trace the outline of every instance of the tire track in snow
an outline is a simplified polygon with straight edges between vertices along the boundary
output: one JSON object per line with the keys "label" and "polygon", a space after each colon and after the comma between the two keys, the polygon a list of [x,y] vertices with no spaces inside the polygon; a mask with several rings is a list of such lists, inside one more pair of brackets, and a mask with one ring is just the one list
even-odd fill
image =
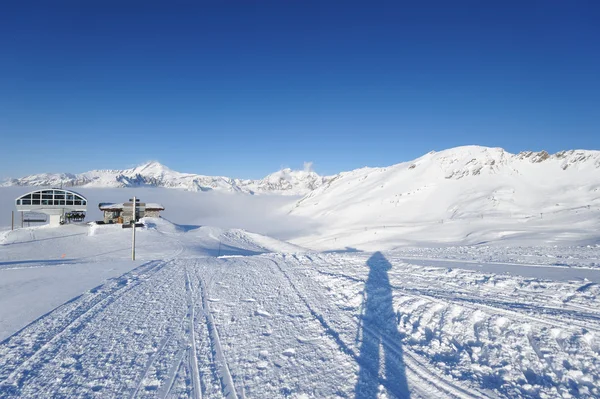
{"label": "tire track in snow", "polygon": [[185,252],[185,247],[181,240],[174,238],[170,237],[177,246],[177,248],[173,254],[166,258],[164,259],[167,260],[172,260],[176,259]]}
{"label": "tire track in snow", "polygon": [[[464,291],[463,286],[455,284],[451,281],[445,281],[445,285],[451,285],[455,290],[435,291],[434,294],[447,295],[449,291],[453,291],[453,297],[443,297],[450,300],[459,296],[466,298],[471,298],[477,300],[498,302],[501,307],[508,308],[512,304],[521,309],[540,313],[572,316],[575,310],[584,323],[590,320],[600,321],[600,312],[593,308],[567,302],[571,299],[564,300],[556,306],[541,306],[537,303],[556,302],[556,295],[537,291],[521,291],[523,295],[532,295],[530,303],[519,302],[515,303],[515,297],[506,295],[504,290],[491,288],[488,292],[492,294],[493,298],[482,296],[474,296],[469,292]],[[394,262],[410,266],[416,266],[420,268],[428,269],[429,265],[422,265],[410,262],[411,259],[418,260],[447,261],[434,258],[411,258],[401,257],[399,258],[391,258]],[[332,258],[319,255],[316,259],[328,265],[342,266],[348,262],[340,263],[341,259]],[[364,279],[344,274],[319,271],[323,274],[350,279],[362,283]],[[429,283],[430,274],[424,273],[411,269],[411,276],[424,280],[425,284]],[[484,274],[486,281],[495,274],[476,270],[465,270],[466,273]],[[528,267],[549,267],[549,266],[514,263],[509,265]],[[578,292],[584,291],[588,286],[597,284],[592,282],[577,289]],[[527,282],[533,280],[529,277],[515,276],[510,278],[523,279]],[[506,263],[485,261],[485,264],[505,265]],[[461,263],[463,260],[448,259],[448,261]],[[393,288],[406,290],[406,287],[393,286]],[[432,290],[415,288],[420,292]],[[298,257],[294,257],[299,264],[303,263]],[[472,261],[472,263],[483,263],[480,261]],[[570,266],[563,266],[568,269],[574,268]],[[442,268],[434,267],[438,270]]]}
{"label": "tire track in snow", "polygon": [[266,257],[252,256],[220,259],[210,258],[203,265],[203,270],[199,271],[207,288],[206,295],[221,341],[224,346],[238,397],[259,398],[302,397],[353,397],[354,359],[340,351],[337,345],[325,334],[322,326],[310,313],[284,277]]}
{"label": "tire track in snow", "polygon": [[[408,372],[413,374],[409,382],[417,382],[421,380],[431,383],[438,391],[432,390],[426,386],[421,390],[421,394],[427,398],[440,395],[440,393],[448,395],[449,397],[464,398],[484,398],[497,397],[492,391],[480,392],[475,386],[465,387],[458,382],[443,374],[433,371],[428,361],[409,347],[401,348],[388,337],[380,332],[373,331],[370,327],[361,324],[361,319],[347,318],[351,323],[356,325],[358,331],[362,330],[371,336],[381,336],[383,346],[388,350],[392,351],[399,357],[403,358]],[[358,283],[364,286],[367,280],[342,274],[341,276],[335,273],[326,272],[314,267],[314,260],[307,256],[313,265],[309,270],[331,277],[342,277],[354,283]],[[446,307],[447,303],[436,298],[430,298],[426,296],[418,296],[412,295],[413,299],[424,301],[419,307],[429,308],[432,301],[437,304]],[[304,265],[300,261],[297,256],[292,255],[298,265],[305,269]],[[427,310],[433,314],[438,314],[442,310],[432,308]],[[298,281],[311,281],[309,275]],[[330,264],[320,256],[317,258],[324,263]],[[397,288],[393,284],[389,286],[395,290]],[[322,303],[329,302],[323,298]],[[289,267],[290,271],[293,271],[294,267]]]}
{"label": "tire track in snow", "polygon": [[163,399],[166,399],[170,394],[173,388],[173,386],[178,376],[178,373],[186,353],[182,348],[175,356],[176,362],[172,364],[171,368],[168,370],[167,375],[166,382],[163,386],[163,388],[159,391],[158,396]]}
{"label": "tire track in snow", "polygon": [[[495,301],[495,292],[485,292],[485,288],[477,284],[482,278],[471,278],[470,274],[462,275],[433,273],[429,275],[413,273],[414,269],[400,267],[389,274],[398,282],[406,279],[406,287],[394,285],[393,292],[399,294],[394,302],[399,312],[399,322],[406,337],[407,346],[434,368],[442,368],[446,374],[458,379],[478,383],[483,387],[491,386],[499,395],[509,397],[538,397],[535,392],[554,398],[558,392],[567,392],[575,396],[578,391],[570,370],[585,370],[587,381],[595,381],[587,387],[597,396],[598,367],[597,356],[598,348],[592,332],[599,327],[594,315],[583,315],[578,323],[561,316],[570,312],[561,308],[556,316],[547,308],[553,308],[550,293],[560,292],[557,301],[578,287],[575,283],[562,283],[529,286],[528,281],[510,277],[506,286],[517,288],[504,291],[513,294],[516,302],[537,306],[536,297],[541,290],[542,303],[551,305],[538,314],[522,306],[506,309],[486,304],[491,300],[493,305],[506,304],[506,295],[498,295],[501,301]],[[300,258],[296,265],[284,265],[304,277],[301,282],[314,280],[327,289],[333,289],[334,294],[339,292],[337,287],[342,287],[342,293],[349,290],[346,300],[354,299],[366,281],[361,278],[365,263],[349,257],[345,263],[335,263],[320,259],[316,264]],[[438,304],[466,309],[452,317],[446,331],[434,329],[438,318],[423,320],[428,309]],[[328,295],[340,310],[345,310],[343,301]],[[424,306],[418,311],[413,305],[405,309],[403,302],[418,305],[422,301]],[[469,324],[473,324],[475,337],[469,334]],[[435,337],[440,337],[440,346],[430,340]],[[466,367],[457,367],[459,360],[467,362]],[[347,308],[355,312],[357,301]],[[463,335],[460,341],[453,340],[457,333]],[[488,297],[478,298],[479,289]],[[426,284],[434,289],[416,288]],[[341,268],[350,272],[352,277],[341,272]],[[464,286],[453,285],[453,281],[462,282]],[[467,329],[460,325],[468,321]],[[360,270],[360,277],[353,274]],[[454,302],[452,294],[458,296]],[[464,320],[466,315],[472,320]],[[464,302],[462,296],[468,297]],[[503,370],[505,364],[510,365]]]}
{"label": "tire track in snow", "polygon": [[[600,322],[600,314],[558,308],[524,303],[515,303],[514,300],[508,301],[496,300],[484,297],[479,297],[464,293],[458,295],[437,290],[416,288],[409,288],[391,284],[392,289],[407,295],[430,298],[443,304],[450,302],[473,310],[477,310],[488,309],[508,316],[512,318],[525,318],[531,321],[544,324],[552,327],[559,326],[571,330],[575,327],[589,330],[600,333],[600,326],[594,327],[587,324],[582,324],[579,322]],[[340,273],[335,273],[314,269],[317,273],[331,277],[345,279],[354,282],[364,284],[367,280]],[[516,308],[526,310],[531,312],[535,312],[538,316],[533,316],[529,314],[513,310]],[[563,315],[577,318],[579,320],[570,320],[566,322],[558,316]]]}
{"label": "tire track in snow", "polygon": [[[40,339],[34,336],[34,351],[26,355],[22,354],[11,357],[19,361],[4,379],[0,373],[0,388],[5,385],[13,385],[15,378],[20,371],[32,363],[44,352],[50,349],[54,343],[72,332],[73,329],[81,329],[113,302],[121,295],[137,286],[145,279],[150,277],[164,266],[164,262],[153,261],[148,262],[108,283],[110,286],[103,289],[106,284],[95,288],[89,291],[98,290],[96,295],[88,298],[83,298],[87,301],[77,306],[74,310],[65,315],[70,317],[74,312],[74,317],[66,320],[64,325],[46,339]],[[32,334],[39,329],[39,322],[46,322],[54,324],[53,313],[74,301],[71,300],[44,315],[2,342],[8,346],[15,337],[27,336],[30,342],[28,330],[33,329]],[[134,284],[129,284],[129,276],[135,278]],[[4,364],[2,368],[5,372],[11,368]],[[126,278],[126,284],[121,284],[122,280]],[[83,296],[75,297],[75,301]],[[141,273],[137,270],[141,268]],[[20,348],[25,352],[25,348]]]}
{"label": "tire track in snow", "polygon": [[[410,388],[418,393],[421,397],[426,398],[442,395],[453,398],[468,399],[476,398],[481,399],[495,397],[489,394],[485,395],[471,389],[465,388],[439,375],[430,371],[426,363],[418,359],[418,355],[411,353],[407,350],[398,348],[398,346],[383,335],[363,325],[359,326],[356,320],[351,321],[364,332],[370,335],[369,339],[380,336],[384,347],[395,355],[394,361],[404,363],[405,369],[413,374],[409,382],[424,381],[428,384],[424,386],[412,385]],[[354,358],[360,366],[360,358],[352,348],[350,348],[322,314],[318,312],[297,287],[283,267],[275,260],[269,258],[290,284],[296,294],[309,310],[312,315],[319,321],[327,334],[337,343],[341,350]],[[387,389],[389,394],[394,391],[389,382],[379,376],[378,370],[367,369],[375,382],[376,380]]]}
{"label": "tire track in snow", "polygon": [[[168,262],[161,261],[149,262],[115,279],[109,281],[62,305],[7,339],[0,347],[0,362],[6,361],[10,367],[1,364],[0,397],[17,397],[35,394],[44,397],[58,389],[64,389],[74,396],[102,390],[104,397],[142,397],[157,396],[168,397],[177,382],[177,396],[186,392],[196,398],[202,398],[205,377],[209,396],[234,399],[238,397],[212,315],[204,282],[191,276],[202,261],[194,260],[185,262],[172,261]],[[181,379],[183,372],[180,366],[187,353],[190,361],[189,374],[194,385],[192,389]],[[197,332],[206,339],[199,353]],[[121,378],[104,379],[103,372]],[[200,375],[200,364],[206,371],[207,375]],[[106,381],[107,387],[92,383]],[[119,333],[129,331],[120,340]],[[221,383],[216,379],[217,372],[221,378]],[[184,325],[190,327],[186,335]],[[85,378],[86,384],[81,384],[81,378]],[[85,377],[90,371],[94,376]],[[188,313],[183,306],[187,302]],[[179,320],[173,323],[175,315]],[[54,379],[54,371],[59,371]]]}
{"label": "tire track in snow", "polygon": [[[178,323],[174,330],[168,333],[163,339],[158,349],[149,359],[139,379],[135,390],[129,398],[134,399],[142,389],[143,384],[155,362],[160,358],[168,344],[179,336],[184,336],[184,324],[188,315],[184,315]],[[183,358],[184,353],[182,350],[183,355],[174,357],[180,359],[169,368],[167,375],[169,376],[167,390],[163,394],[163,399],[167,396],[175,379],[177,370],[179,367]],[[186,277],[187,279],[187,272]]]}
{"label": "tire track in snow", "polygon": [[198,362],[196,346],[195,327],[195,309],[193,288],[189,276],[189,274],[186,267],[185,274],[185,287],[186,287],[189,310],[188,318],[189,316],[190,342],[190,359],[192,374],[193,399],[202,399],[202,387],[200,381],[200,375],[198,366]]}
{"label": "tire track in snow", "polygon": [[[30,365],[21,365],[13,384],[0,384],[0,398],[30,396],[49,397],[60,391],[69,396],[89,395],[94,391],[102,390],[104,397],[156,397],[166,376],[175,381],[178,373],[172,363],[181,359],[177,357],[187,342],[183,329],[185,296],[181,294],[181,288],[185,289],[183,270],[171,262],[156,262],[154,273],[140,273],[136,276],[130,276],[131,272],[92,290],[91,294],[106,294],[116,284],[121,290],[112,292],[114,297],[110,303],[94,310],[94,316],[81,326],[75,323],[65,329],[64,336],[51,343],[51,347],[32,361]],[[0,362],[4,358],[19,359],[20,355],[15,353],[24,337],[16,336],[12,345],[0,345]],[[43,333],[48,329],[44,324],[31,326],[32,333]],[[49,326],[58,320],[53,312],[47,321]],[[91,382],[95,380],[102,384],[104,380],[107,388]],[[103,373],[109,373],[113,378],[102,378]]]}
{"label": "tire track in snow", "polygon": [[204,310],[206,320],[208,325],[209,335],[215,355],[215,359],[221,378],[223,394],[226,399],[236,399],[238,398],[229,367],[224,354],[217,329],[208,302],[206,292],[206,287],[203,280],[199,278],[201,287],[200,288],[202,305]]}
{"label": "tire track in snow", "polygon": [[173,336],[172,333],[163,339],[162,343],[158,349],[154,354],[149,360],[145,366],[141,376],[136,387],[136,388],[130,397],[130,399],[136,398],[139,392],[143,385],[143,383],[147,376],[149,371],[153,364],[162,352]]}

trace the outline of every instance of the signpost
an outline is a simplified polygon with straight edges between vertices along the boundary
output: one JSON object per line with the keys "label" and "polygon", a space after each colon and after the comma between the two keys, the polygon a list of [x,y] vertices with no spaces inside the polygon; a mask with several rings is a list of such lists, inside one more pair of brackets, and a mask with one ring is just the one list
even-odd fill
{"label": "signpost", "polygon": [[135,240],[136,220],[136,198],[134,195],[133,199],[129,199],[132,203],[132,219],[130,223],[132,224],[132,260],[135,261]]}

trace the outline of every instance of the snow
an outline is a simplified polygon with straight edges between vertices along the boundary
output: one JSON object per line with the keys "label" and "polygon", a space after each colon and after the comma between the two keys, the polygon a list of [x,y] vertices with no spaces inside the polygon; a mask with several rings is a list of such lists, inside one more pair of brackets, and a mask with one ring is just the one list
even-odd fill
{"label": "snow", "polygon": [[[426,155],[417,160],[387,168],[369,168],[341,174],[303,198],[184,191],[161,188],[80,188],[90,203],[87,220],[99,220],[100,213],[93,204],[136,197],[165,204],[164,218],[146,218],[136,233],[136,262],[130,260],[131,230],[119,226],[78,223],[52,228],[46,225],[9,230],[8,211],[23,188],[0,188],[1,219],[0,240],[0,398],[66,397],[253,398],[600,398],[600,243],[598,239],[598,158],[595,152],[509,154],[499,149],[467,147]],[[136,172],[156,176],[171,173],[158,164],[148,164]],[[290,170],[273,177],[275,183],[289,178]]]}
{"label": "snow", "polygon": [[410,246],[476,245],[483,243],[499,243],[509,245],[553,245],[599,243],[597,231],[600,227],[600,151],[573,151],[560,153],[550,156],[544,153],[511,154],[499,148],[467,146],[429,154],[412,161],[383,168],[365,168],[340,174],[329,183],[312,191],[290,208],[290,215],[318,221],[320,225],[291,240],[296,244],[318,250],[342,249],[348,247],[371,251]]}
{"label": "snow", "polygon": [[[600,268],[596,264],[600,247],[482,247],[413,248],[381,253],[359,252],[318,253],[238,229],[177,225],[163,219],[146,218],[146,227],[138,229],[137,262],[128,261],[130,231],[116,226],[91,224],[25,228],[3,234],[0,244],[0,397],[66,396],[141,397],[345,397],[380,395],[422,397],[593,397],[600,394]],[[550,280],[542,274],[554,268],[564,275]],[[527,276],[530,270],[543,271],[540,276]],[[593,273],[582,281],[580,271]]]}
{"label": "snow", "polygon": [[[136,262],[131,262],[131,231],[122,229],[119,225],[93,225],[77,224],[62,226],[58,231],[47,226],[33,227],[4,232],[0,244],[0,327],[0,340],[15,332],[23,325],[109,278],[115,278],[147,261],[154,259],[168,259],[177,255],[212,256],[228,254],[253,254],[289,248],[299,248],[273,239],[263,239],[257,234],[246,235],[241,229],[229,230],[203,226],[199,226],[194,229],[185,229],[161,219],[146,219],[146,228],[137,230]],[[257,238],[261,243],[254,242],[252,237]],[[37,293],[32,297],[31,292]]]}

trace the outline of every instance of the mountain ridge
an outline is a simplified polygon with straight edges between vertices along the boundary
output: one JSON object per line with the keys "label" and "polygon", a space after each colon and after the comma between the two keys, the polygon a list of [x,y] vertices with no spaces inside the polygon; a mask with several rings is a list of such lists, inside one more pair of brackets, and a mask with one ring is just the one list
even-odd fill
{"label": "mountain ridge", "polygon": [[310,232],[293,242],[314,249],[331,249],[335,247],[347,247],[372,250],[393,248],[397,245],[428,241],[434,246],[447,243],[460,244],[473,244],[490,241],[497,241],[498,237],[517,237],[526,231],[544,234],[562,222],[564,229],[555,236],[568,234],[595,239],[600,227],[600,151],[588,150],[572,150],[549,154],[544,151],[512,154],[502,149],[476,146],[464,146],[438,152],[430,152],[414,160],[386,167],[363,168],[341,173],[295,203],[289,211],[289,215],[318,221],[322,225],[318,234]]}
{"label": "mountain ridge", "polygon": [[158,187],[184,189],[190,191],[210,191],[241,192],[251,194],[268,194],[303,195],[328,181],[329,176],[321,176],[310,170],[294,170],[286,168],[268,175],[262,179],[241,179],[222,176],[211,176],[175,171],[157,161],[150,161],[128,169],[112,169],[94,170],[77,174],[69,173],[43,173],[30,175],[19,178],[8,178],[0,186],[6,187],[11,186],[80,187],[111,188],[152,186]]}
{"label": "mountain ridge", "polygon": [[501,168],[509,168],[505,172],[517,175],[521,172],[509,166],[517,160],[523,161],[522,165],[549,163],[559,163],[562,170],[578,168],[582,166],[600,168],[600,151],[592,150],[568,150],[550,154],[545,151],[524,151],[517,154],[512,154],[499,147],[463,146],[436,152],[432,151],[413,160],[384,167],[364,167],[330,176],[321,176],[308,168],[301,170],[283,169],[268,175],[262,179],[241,179],[222,176],[213,176],[175,171],[157,161],[150,161],[129,169],[100,169],[76,174],[70,173],[40,173],[17,178],[6,179],[0,186],[43,186],[88,187],[132,187],[149,186],[184,189],[190,191],[212,191],[239,192],[253,194],[310,195],[314,190],[326,188],[333,182],[341,178],[362,173],[361,171],[396,169],[405,167],[410,170],[418,168],[422,165],[428,164],[428,160],[435,158],[434,166],[442,171],[445,179],[459,180],[468,176],[487,175],[494,174]]}

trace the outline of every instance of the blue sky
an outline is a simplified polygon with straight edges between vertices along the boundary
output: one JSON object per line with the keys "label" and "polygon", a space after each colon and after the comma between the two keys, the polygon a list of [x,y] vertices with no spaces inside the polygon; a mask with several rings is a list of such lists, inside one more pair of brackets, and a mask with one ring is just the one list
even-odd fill
{"label": "blue sky", "polygon": [[415,158],[429,151],[470,144],[502,147],[514,153],[524,150],[600,149],[600,3],[593,1],[435,1],[413,2],[391,1],[164,1],[52,1],[3,1],[0,19],[0,178],[36,173],[129,167],[148,160],[157,160],[176,170],[256,179],[285,166],[301,168],[304,161],[312,161],[318,173],[329,174],[360,167],[388,165]]}

